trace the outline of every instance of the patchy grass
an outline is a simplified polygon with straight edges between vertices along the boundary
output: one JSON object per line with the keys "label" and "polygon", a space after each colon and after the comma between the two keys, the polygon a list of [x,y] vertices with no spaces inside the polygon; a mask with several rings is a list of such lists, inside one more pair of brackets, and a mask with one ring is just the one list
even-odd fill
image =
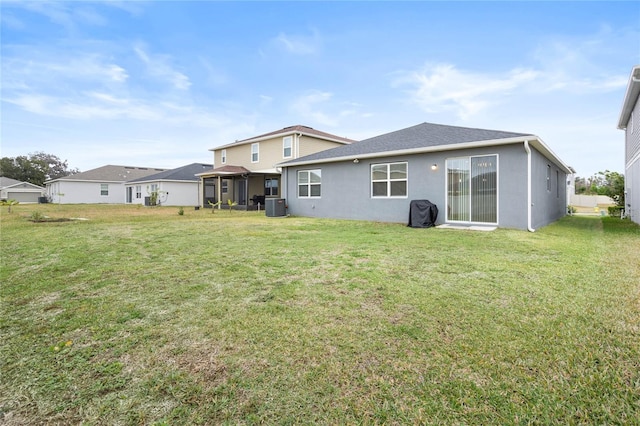
{"label": "patchy grass", "polygon": [[[254,424],[258,423],[401,424],[639,424],[640,409],[640,230],[634,223],[606,217],[568,217],[533,234],[509,229],[490,232],[408,228],[402,225],[298,218],[265,218],[263,212],[222,212],[186,210],[179,216],[175,209],[116,206],[18,205],[10,215],[2,209],[2,283],[0,417],[7,424]],[[33,223],[28,220],[34,209],[49,217],[83,217],[87,221]]]}

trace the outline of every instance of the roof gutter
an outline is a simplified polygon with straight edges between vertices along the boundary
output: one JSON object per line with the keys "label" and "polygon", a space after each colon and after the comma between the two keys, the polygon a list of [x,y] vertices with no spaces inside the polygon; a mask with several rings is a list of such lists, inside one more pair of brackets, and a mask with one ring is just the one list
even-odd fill
{"label": "roof gutter", "polygon": [[625,130],[628,123],[632,112],[637,100],[640,95],[640,66],[635,66],[632,70],[627,87],[617,128],[621,130]]}
{"label": "roof gutter", "polygon": [[525,139],[524,143],[524,147],[527,154],[527,230],[530,232],[535,232],[535,230],[532,226],[532,165],[532,158],[531,149],[529,145],[529,141]]}

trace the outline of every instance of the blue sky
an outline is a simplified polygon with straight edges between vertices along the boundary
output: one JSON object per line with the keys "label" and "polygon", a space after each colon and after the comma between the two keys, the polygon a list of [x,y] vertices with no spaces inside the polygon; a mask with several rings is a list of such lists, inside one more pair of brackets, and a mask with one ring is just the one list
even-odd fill
{"label": "blue sky", "polygon": [[210,148],[299,123],[352,139],[363,139],[425,122],[537,134],[582,177],[606,170],[624,172],[624,133],[616,128],[631,67],[640,63],[640,2],[92,2],[1,1],[1,157],[13,157],[39,151],[56,155],[82,171],[109,164],[174,168],[196,161],[212,163]]}

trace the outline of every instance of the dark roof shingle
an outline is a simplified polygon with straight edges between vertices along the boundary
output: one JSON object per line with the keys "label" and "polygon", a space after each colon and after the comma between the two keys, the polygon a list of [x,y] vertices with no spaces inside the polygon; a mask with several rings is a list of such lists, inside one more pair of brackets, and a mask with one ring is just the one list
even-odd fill
{"label": "dark roof shingle", "polygon": [[150,175],[137,179],[130,180],[127,182],[144,182],[165,180],[182,181],[198,181],[199,179],[196,174],[202,173],[212,168],[213,164],[193,163],[192,164]]}
{"label": "dark roof shingle", "polygon": [[51,182],[59,180],[90,181],[117,182],[123,182],[140,178],[167,170],[160,168],[154,168],[112,165],[107,165],[98,168],[52,180],[46,182]]}
{"label": "dark roof shingle", "polygon": [[531,134],[493,130],[470,128],[429,123],[425,122],[417,125],[353,143],[323,151],[283,163],[283,164],[312,161],[354,156],[416,149],[473,142],[477,142],[529,136]]}

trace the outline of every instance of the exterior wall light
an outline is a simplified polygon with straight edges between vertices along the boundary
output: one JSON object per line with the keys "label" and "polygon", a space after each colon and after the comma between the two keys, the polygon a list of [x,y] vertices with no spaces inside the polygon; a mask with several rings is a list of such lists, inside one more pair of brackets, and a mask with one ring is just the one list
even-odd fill
{"label": "exterior wall light", "polygon": [[353,163],[357,164],[358,162],[359,164],[359,158],[358,160],[357,158],[353,160]]}
{"label": "exterior wall light", "polygon": [[432,163],[431,170],[435,170],[434,171],[438,169],[438,166],[435,162],[433,165]]}

